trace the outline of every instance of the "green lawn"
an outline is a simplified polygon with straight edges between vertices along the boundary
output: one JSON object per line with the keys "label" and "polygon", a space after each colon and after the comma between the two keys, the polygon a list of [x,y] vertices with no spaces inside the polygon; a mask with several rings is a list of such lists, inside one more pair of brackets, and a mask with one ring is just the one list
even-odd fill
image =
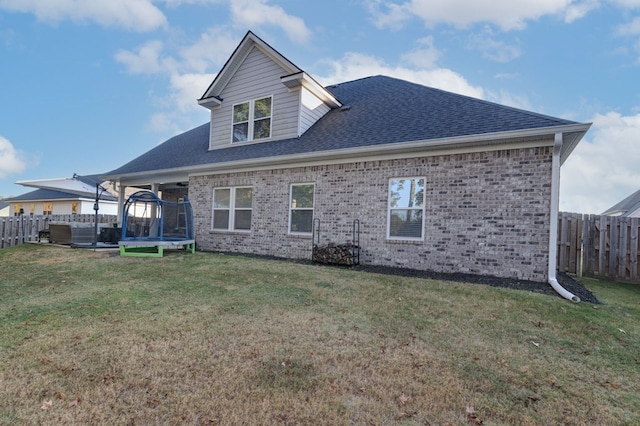
{"label": "green lawn", "polygon": [[0,251],[0,424],[78,424],[307,425],[374,425],[559,424],[640,425],[640,286],[584,279],[584,283],[604,304],[573,303],[557,297],[480,285],[372,274],[340,268],[214,254],[173,252],[160,259],[120,257],[109,253],[29,244]]}

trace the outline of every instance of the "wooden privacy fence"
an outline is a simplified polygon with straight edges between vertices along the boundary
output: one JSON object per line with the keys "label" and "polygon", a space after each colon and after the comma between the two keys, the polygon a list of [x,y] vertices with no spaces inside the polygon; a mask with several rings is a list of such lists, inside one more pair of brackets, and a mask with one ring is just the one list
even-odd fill
{"label": "wooden privacy fence", "polygon": [[560,213],[559,217],[558,256],[558,270],[575,274],[628,282],[640,283],[640,274],[638,269],[640,218],[633,218],[609,216],[587,215],[572,213]]}
{"label": "wooden privacy fence", "polygon": [[[38,240],[40,231],[48,229],[50,222],[65,222],[69,223],[73,222],[94,223],[96,216],[92,214],[70,214],[68,215],[39,215],[37,216],[25,215],[9,217],[0,217],[0,249]],[[115,215],[98,215],[98,223],[113,223],[118,219]]]}

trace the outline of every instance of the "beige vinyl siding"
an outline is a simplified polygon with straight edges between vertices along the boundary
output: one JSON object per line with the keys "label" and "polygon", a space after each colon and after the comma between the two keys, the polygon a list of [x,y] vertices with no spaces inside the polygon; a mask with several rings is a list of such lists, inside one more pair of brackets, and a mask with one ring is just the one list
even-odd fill
{"label": "beige vinyl siding", "polygon": [[299,91],[290,91],[281,83],[280,79],[286,72],[258,48],[254,47],[221,93],[222,105],[211,112],[211,126],[210,149],[226,147],[231,146],[232,116],[232,107],[236,104],[265,97],[272,96],[271,137],[259,142],[296,137],[298,132]]}

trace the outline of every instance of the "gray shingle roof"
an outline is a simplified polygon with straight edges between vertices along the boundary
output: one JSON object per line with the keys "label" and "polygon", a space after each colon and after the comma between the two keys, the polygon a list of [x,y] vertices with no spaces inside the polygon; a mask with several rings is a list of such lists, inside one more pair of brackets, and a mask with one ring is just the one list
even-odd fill
{"label": "gray shingle roof", "polygon": [[235,146],[209,151],[209,122],[174,137],[119,168],[106,174],[112,176],[204,165],[289,155],[301,155],[333,150],[476,135],[559,126],[577,123],[489,102],[440,90],[385,76],[375,76],[327,87],[345,106],[331,111],[298,138]]}
{"label": "gray shingle roof", "polygon": [[640,209],[640,190],[638,190],[605,211],[601,215],[609,215],[613,213],[618,213],[622,216],[627,216]]}

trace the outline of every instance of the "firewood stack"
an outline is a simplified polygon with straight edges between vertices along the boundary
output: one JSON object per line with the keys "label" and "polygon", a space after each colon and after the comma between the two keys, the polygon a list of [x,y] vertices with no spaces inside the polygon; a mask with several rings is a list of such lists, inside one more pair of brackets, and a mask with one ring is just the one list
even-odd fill
{"label": "firewood stack", "polygon": [[326,246],[313,245],[313,249],[312,260],[319,263],[352,266],[354,263],[354,251],[358,248],[350,242],[343,244],[330,243]]}

